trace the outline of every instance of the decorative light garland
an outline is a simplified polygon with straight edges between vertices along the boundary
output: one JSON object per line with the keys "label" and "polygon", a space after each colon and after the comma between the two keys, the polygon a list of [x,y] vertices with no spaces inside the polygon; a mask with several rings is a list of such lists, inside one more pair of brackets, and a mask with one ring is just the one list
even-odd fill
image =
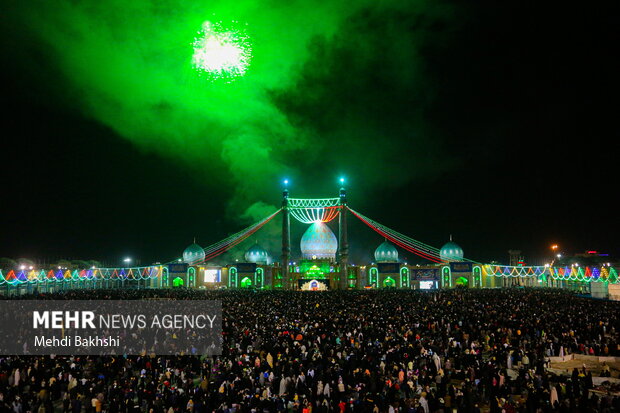
{"label": "decorative light garland", "polygon": [[301,208],[294,208],[288,209],[292,216],[300,222],[305,224],[309,224],[317,222],[322,222],[326,223],[332,220],[338,216],[342,207],[336,206],[331,207],[323,207]]}
{"label": "decorative light garland", "polygon": [[549,275],[552,280],[561,281],[594,282],[605,282],[615,284],[620,283],[617,271],[614,267],[609,266],[593,267],[571,266],[558,267],[546,266],[509,266],[491,265],[487,264],[482,266],[485,276],[505,277],[503,278],[532,277],[540,278]]}
{"label": "decorative light garland", "polygon": [[[133,280],[138,281],[159,278],[163,273],[163,265],[155,265],[157,266],[135,267],[101,268],[76,270],[24,270],[20,270],[16,274],[15,270],[9,270],[6,276],[0,268],[0,285],[8,284],[13,286],[30,283],[47,283],[54,282],[58,283],[109,280]],[[223,240],[204,249],[206,254],[205,261],[221,254],[244,240],[263,226],[277,215],[282,210],[278,210],[266,218]],[[176,262],[170,260],[169,264]]]}
{"label": "decorative light garland", "polygon": [[[442,263],[436,248],[431,247],[418,241],[413,240],[376,222],[349,208],[348,209],[351,213],[375,231],[404,249],[430,261],[437,263]],[[424,247],[420,249],[420,245]]]}
{"label": "decorative light garland", "polygon": [[0,285],[7,284],[12,285],[50,283],[75,282],[110,280],[133,280],[137,281],[144,280],[155,279],[159,277],[163,270],[161,265],[156,266],[121,268],[103,268],[75,270],[33,270],[27,271],[23,270],[16,272],[12,269],[5,275],[0,268]]}
{"label": "decorative light garland", "polygon": [[341,206],[340,198],[309,199],[293,198],[287,198],[287,205],[288,209],[307,208],[323,208]]}
{"label": "decorative light garland", "polygon": [[262,220],[229,237],[224,240],[205,248],[204,247],[205,254],[205,258],[191,263],[193,265],[205,262],[218,256],[227,251],[241,242],[257,231],[270,221],[282,211],[279,208],[278,210]]}
{"label": "decorative light garland", "polygon": [[486,264],[488,265],[483,265],[483,272],[486,276],[507,277],[539,277],[549,272],[548,271],[549,267],[539,266],[508,266],[492,265]]}
{"label": "decorative light garland", "polygon": [[[338,216],[342,208],[346,208],[360,220],[375,231],[404,249],[436,263],[441,263],[440,250],[397,232],[349,208],[340,204],[340,198],[313,199],[303,199],[289,198],[288,208],[292,215],[302,223],[329,222]],[[77,270],[19,270],[21,271],[10,270],[5,274],[0,268],[0,285],[8,285],[15,286],[25,284],[75,282],[113,280],[150,280],[162,277],[167,270],[166,264],[142,267],[97,268]],[[564,281],[620,283],[617,270],[610,266],[593,267],[569,266],[562,267],[540,266],[508,266],[481,264],[483,275],[506,278],[531,277],[541,278],[548,275],[554,280]],[[205,259],[189,263],[193,265],[213,259],[237,245],[261,228],[282,211],[279,209],[264,219],[204,249]],[[471,263],[480,264],[472,260],[463,259]],[[177,262],[171,260],[168,264]]]}
{"label": "decorative light garland", "polygon": [[[13,286],[25,284],[75,282],[113,280],[146,280],[158,278],[163,274],[165,266],[160,265],[155,266],[122,268],[100,268],[84,270],[23,270],[19,271],[11,270],[5,274],[0,268],[0,285],[8,284]],[[482,266],[483,275],[507,278],[528,277],[535,277],[539,278],[548,275],[554,280],[565,281],[592,282],[604,282],[612,284],[620,283],[616,268],[610,266],[594,267],[569,266],[561,267],[529,266],[524,267],[518,266],[505,266],[486,264]]]}

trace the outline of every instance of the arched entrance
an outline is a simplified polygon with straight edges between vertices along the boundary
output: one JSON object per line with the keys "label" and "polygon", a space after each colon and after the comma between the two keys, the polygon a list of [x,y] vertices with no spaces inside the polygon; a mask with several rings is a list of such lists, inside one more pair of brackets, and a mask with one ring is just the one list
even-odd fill
{"label": "arched entrance", "polygon": [[177,277],[173,279],[173,287],[182,287],[184,284],[184,279],[181,277]]}
{"label": "arched entrance", "polygon": [[464,277],[460,277],[455,280],[455,284],[458,286],[468,286],[468,279]]}
{"label": "arched entrance", "polygon": [[241,280],[241,288],[250,288],[252,285],[252,280],[248,277],[246,277]]}
{"label": "arched entrance", "polygon": [[394,279],[390,277],[386,277],[383,282],[383,287],[388,288],[394,288],[396,284],[395,280]]}

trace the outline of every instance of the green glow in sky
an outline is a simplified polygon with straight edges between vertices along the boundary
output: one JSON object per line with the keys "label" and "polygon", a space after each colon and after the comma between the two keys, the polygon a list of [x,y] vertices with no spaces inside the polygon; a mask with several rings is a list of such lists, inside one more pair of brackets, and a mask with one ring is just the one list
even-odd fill
{"label": "green glow in sky", "polygon": [[[407,142],[408,158],[421,172],[437,164],[419,121],[421,109],[403,105],[417,95],[422,103],[427,96],[416,89],[428,84],[416,59],[417,36],[409,30],[416,18],[414,13],[398,11],[412,9],[411,2],[395,0],[380,4],[367,0],[357,2],[298,0],[287,1],[227,0],[105,0],[35,0],[13,3],[12,18],[28,38],[35,57],[30,76],[53,89],[58,102],[102,124],[145,151],[174,159],[189,168],[192,178],[205,183],[205,192],[213,185],[232,189],[230,209],[237,216],[276,189],[285,175],[318,196],[330,196],[315,184],[322,181],[326,190],[337,191],[335,177],[345,172],[367,187],[403,182],[399,171],[383,168],[383,162],[397,160],[404,150],[390,139],[415,136],[419,144]],[[424,1],[420,1],[420,11],[429,8]],[[396,119],[403,107],[408,111]]]}
{"label": "green glow in sky", "polygon": [[242,76],[246,73],[252,57],[252,50],[249,37],[241,31],[234,29],[227,29],[223,28],[221,23],[213,23],[209,21],[205,21],[193,44],[194,50],[192,58],[192,64],[196,70],[207,73],[214,79],[230,79]]}

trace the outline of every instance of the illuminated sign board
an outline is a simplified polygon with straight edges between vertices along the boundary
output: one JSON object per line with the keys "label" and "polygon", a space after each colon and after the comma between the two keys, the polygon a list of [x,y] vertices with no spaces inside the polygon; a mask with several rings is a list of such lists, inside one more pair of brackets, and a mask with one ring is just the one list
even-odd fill
{"label": "illuminated sign board", "polygon": [[425,290],[431,289],[435,288],[435,281],[420,281],[420,289]]}
{"label": "illuminated sign board", "polygon": [[236,265],[236,266],[238,273],[246,273],[244,274],[251,273],[255,273],[257,265],[256,263],[240,263]]}
{"label": "illuminated sign board", "polygon": [[400,269],[400,265],[397,263],[378,263],[377,266],[380,273],[386,274],[395,274],[399,273]]}
{"label": "illuminated sign board", "polygon": [[212,283],[219,282],[220,280],[220,270],[218,269],[205,269],[204,272],[204,282],[207,283]]}
{"label": "illuminated sign board", "polygon": [[173,264],[169,264],[168,267],[168,271],[171,273],[186,273],[188,268],[188,264],[186,263],[175,263]]}
{"label": "illuminated sign board", "polygon": [[437,269],[424,269],[415,268],[411,269],[411,274],[413,279],[433,279],[431,280],[439,279],[439,270]]}
{"label": "illuminated sign board", "polygon": [[456,272],[464,272],[462,273],[472,272],[472,263],[470,262],[450,262],[450,268],[451,272],[455,273]]}

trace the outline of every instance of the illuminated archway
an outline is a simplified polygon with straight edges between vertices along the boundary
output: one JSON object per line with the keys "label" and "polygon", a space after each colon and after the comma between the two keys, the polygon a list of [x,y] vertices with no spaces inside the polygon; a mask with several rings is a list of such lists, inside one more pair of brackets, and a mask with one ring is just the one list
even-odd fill
{"label": "illuminated archway", "polygon": [[196,271],[195,267],[189,267],[187,271],[188,287],[195,287],[195,283]]}
{"label": "illuminated archway", "polygon": [[181,277],[177,277],[173,279],[173,287],[182,287],[184,284],[184,279]]}
{"label": "illuminated archway", "polygon": [[480,266],[474,266],[473,269],[473,275],[474,287],[478,288],[482,287],[482,275]]}
{"label": "illuminated archway", "polygon": [[252,280],[248,277],[246,277],[241,280],[241,288],[248,288],[252,287]]}
{"label": "illuminated archway", "polygon": [[371,267],[369,270],[369,284],[373,287],[375,288],[378,287],[378,269],[375,267]]}
{"label": "illuminated archway", "polygon": [[234,288],[235,288],[238,286],[237,282],[238,282],[237,278],[238,273],[236,267],[230,267],[229,272],[229,287]]}
{"label": "illuminated archway", "polygon": [[392,288],[396,286],[396,283],[394,279],[390,277],[386,277],[383,282],[383,287],[390,288]]}
{"label": "illuminated archway", "polygon": [[465,277],[460,277],[455,280],[455,284],[458,286],[468,286],[468,282],[469,282],[467,278]]}
{"label": "illuminated archway", "polygon": [[255,273],[256,287],[258,288],[262,288],[264,283],[264,269],[260,267],[257,267]]}
{"label": "illuminated archway", "polygon": [[402,267],[400,271],[401,283],[401,288],[409,288],[410,284],[408,283],[410,282],[409,277],[409,269],[406,267]]}

